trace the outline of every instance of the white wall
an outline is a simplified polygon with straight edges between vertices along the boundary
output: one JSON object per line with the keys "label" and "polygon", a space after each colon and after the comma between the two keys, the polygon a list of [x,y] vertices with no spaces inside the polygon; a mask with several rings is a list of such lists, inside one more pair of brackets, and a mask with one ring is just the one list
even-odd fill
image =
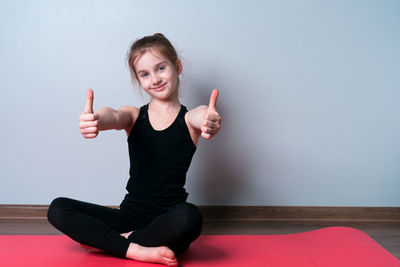
{"label": "white wall", "polygon": [[189,201],[202,205],[381,206],[400,206],[400,104],[400,1],[316,1],[312,0],[294,1],[127,1],[24,1],[2,0],[0,4],[0,107],[1,121],[0,144],[0,204],[49,204],[56,196],[65,196],[106,205],[118,205],[124,196],[129,167],[126,137],[122,131],[102,132],[96,140],[87,140],[81,137],[78,127],[78,117],[84,107],[86,90],[93,87],[95,94],[95,109],[107,105],[115,108],[127,104],[141,106],[147,102],[131,86],[125,55],[131,42],[140,37],[158,32],[164,33],[179,51],[184,63],[183,103],[190,108],[207,103],[212,88],[220,88],[219,110],[223,117],[223,128],[218,136],[210,141],[201,141],[188,174],[187,189],[190,193]]}

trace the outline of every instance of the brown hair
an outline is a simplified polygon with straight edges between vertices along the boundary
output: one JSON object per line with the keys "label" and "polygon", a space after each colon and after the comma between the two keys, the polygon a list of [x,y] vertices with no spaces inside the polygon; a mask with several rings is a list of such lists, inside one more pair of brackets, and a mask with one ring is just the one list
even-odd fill
{"label": "brown hair", "polygon": [[[143,55],[143,54],[151,49],[157,49],[159,53],[169,59],[176,68],[178,60],[179,59],[177,53],[175,49],[167,38],[163,34],[159,33],[155,33],[154,35],[150,36],[146,36],[142,38],[137,40],[132,44],[128,53],[127,58],[128,63],[132,79],[139,81],[135,68],[134,63],[137,58]],[[177,84],[179,89],[179,76]]]}

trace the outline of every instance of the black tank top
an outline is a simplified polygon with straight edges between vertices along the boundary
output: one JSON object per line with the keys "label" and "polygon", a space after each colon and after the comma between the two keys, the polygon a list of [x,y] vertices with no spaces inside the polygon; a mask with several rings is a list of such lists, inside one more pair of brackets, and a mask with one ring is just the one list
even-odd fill
{"label": "black tank top", "polygon": [[186,107],[182,105],[176,118],[172,124],[167,128],[160,131],[154,130],[150,123],[148,115],[148,104],[141,107],[138,117],[134,125],[128,138],[129,153],[130,159],[130,176],[126,188],[128,192],[125,197],[120,206],[121,211],[125,211],[130,215],[134,217],[143,217],[150,218],[158,215],[168,210],[168,208],[174,205],[187,200],[188,194],[184,187],[186,180],[186,174],[190,165],[193,156],[196,150],[185,121]]}

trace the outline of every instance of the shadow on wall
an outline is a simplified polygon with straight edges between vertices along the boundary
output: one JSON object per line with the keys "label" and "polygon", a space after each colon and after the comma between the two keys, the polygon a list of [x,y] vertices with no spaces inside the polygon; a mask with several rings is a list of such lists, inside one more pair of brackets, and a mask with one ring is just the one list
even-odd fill
{"label": "shadow on wall", "polygon": [[[201,201],[200,205],[237,205],[248,187],[248,167],[242,153],[241,148],[238,144],[239,137],[234,136],[234,123],[229,116],[229,110],[234,107],[224,105],[224,103],[232,103],[228,98],[227,93],[220,89],[220,94],[217,103],[217,111],[222,115],[221,129],[217,136],[209,140],[201,139],[199,143],[197,164],[195,172],[198,176],[195,182],[196,193]],[[212,89],[216,88],[215,79],[211,78],[207,81],[192,81],[189,87],[193,89],[193,93],[196,105],[204,104],[208,105]]]}

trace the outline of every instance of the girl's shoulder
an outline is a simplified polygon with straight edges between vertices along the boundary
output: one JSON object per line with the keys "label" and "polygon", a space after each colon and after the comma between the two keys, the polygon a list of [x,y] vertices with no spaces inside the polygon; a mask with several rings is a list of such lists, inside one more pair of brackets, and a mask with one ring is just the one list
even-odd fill
{"label": "girl's shoulder", "polygon": [[118,109],[118,113],[120,113],[120,118],[124,118],[122,119],[127,122],[127,127],[124,128],[124,129],[129,137],[129,135],[138,117],[140,112],[140,108],[133,106],[132,106],[127,105],[123,106]]}
{"label": "girl's shoulder", "polygon": [[139,114],[140,110],[140,108],[133,106],[126,105],[121,107],[117,110],[131,115],[133,116],[131,117],[136,117],[136,119]]}

